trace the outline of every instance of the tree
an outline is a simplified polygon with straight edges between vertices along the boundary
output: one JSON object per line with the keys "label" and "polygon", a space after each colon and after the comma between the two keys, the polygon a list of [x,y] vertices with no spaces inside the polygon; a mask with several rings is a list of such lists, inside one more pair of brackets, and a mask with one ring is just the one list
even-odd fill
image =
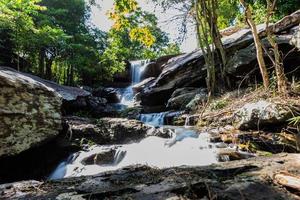
{"label": "tree", "polygon": [[101,57],[101,65],[106,66],[111,66],[110,69],[113,74],[122,71],[125,66],[125,61],[141,59],[154,59],[167,53],[175,54],[179,54],[179,48],[177,44],[170,43],[167,34],[158,27],[156,16],[142,10],[138,5],[136,1],[130,1],[116,0],[113,9],[108,14],[110,18],[114,21],[114,25],[108,33],[108,39],[109,43],[105,51]]}
{"label": "tree", "polygon": [[252,31],[253,36],[256,49],[257,59],[260,70],[262,76],[264,88],[267,89],[268,89],[270,84],[268,72],[265,64],[263,51],[262,44],[259,37],[255,22],[254,21],[252,17],[252,13],[251,8],[245,1],[246,0],[240,0],[240,2],[244,9],[245,15],[246,20],[250,27]]}
{"label": "tree", "polygon": [[286,77],[284,71],[284,69],[282,65],[282,61],[279,50],[278,45],[273,35],[269,26],[270,19],[274,13],[275,6],[276,4],[276,0],[267,0],[267,15],[266,26],[267,38],[269,42],[273,49],[272,48],[274,55],[274,59],[272,59],[273,64],[275,69],[277,80],[277,86],[279,94],[286,96],[288,91],[287,86]]}
{"label": "tree", "polygon": [[1,29],[5,29],[10,31],[10,36],[13,43],[14,51],[17,56],[16,64],[17,62],[17,69],[20,70],[20,54],[26,54],[25,50],[24,52],[26,42],[30,39],[31,35],[35,33],[36,29],[33,19],[33,15],[36,15],[40,11],[46,8],[37,4],[41,1],[39,0],[0,0],[0,13]]}

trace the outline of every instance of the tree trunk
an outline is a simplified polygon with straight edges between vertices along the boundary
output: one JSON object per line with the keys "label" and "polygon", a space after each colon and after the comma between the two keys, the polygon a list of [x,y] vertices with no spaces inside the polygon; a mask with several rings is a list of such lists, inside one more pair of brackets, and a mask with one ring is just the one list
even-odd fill
{"label": "tree trunk", "polygon": [[211,13],[211,20],[209,20],[211,24],[210,24],[212,35],[213,42],[215,46],[220,60],[222,64],[221,71],[221,78],[225,85],[225,87],[230,87],[229,80],[227,80],[227,58],[226,53],[224,49],[224,47],[222,43],[221,36],[220,32],[218,28],[218,19],[217,12],[218,0],[212,0]]}
{"label": "tree trunk", "polygon": [[213,52],[214,47],[209,44],[209,38],[211,34],[208,34],[207,31],[213,30],[208,27],[210,23],[207,22],[207,17],[205,22],[204,20],[203,22],[203,15],[208,15],[205,1],[197,0],[195,1],[196,15],[196,24],[198,39],[198,43],[202,51],[204,58],[207,70],[207,76],[206,81],[208,90],[210,95],[214,95],[216,91],[216,84],[215,69],[214,54],[214,50]]}
{"label": "tree trunk", "polygon": [[52,80],[52,71],[51,66],[52,68],[53,59],[47,59],[46,66],[46,72],[45,76],[46,74],[45,78],[49,80]]}
{"label": "tree trunk", "polygon": [[267,0],[267,6],[268,8],[266,24],[266,30],[267,38],[269,42],[273,49],[274,57],[273,62],[276,74],[277,80],[277,86],[279,94],[286,96],[287,96],[288,92],[286,77],[284,71],[283,64],[282,66],[282,61],[279,50],[278,45],[273,37],[273,35],[270,27],[269,26],[270,17],[272,16],[276,4],[276,0],[274,0],[272,3],[271,0]]}
{"label": "tree trunk", "polygon": [[44,49],[40,49],[39,56],[39,71],[38,69],[39,76],[44,77],[45,61],[45,53]]}
{"label": "tree trunk", "polygon": [[245,15],[247,22],[249,25],[252,31],[253,36],[256,49],[257,59],[262,77],[263,81],[264,88],[267,89],[268,89],[270,84],[269,77],[264,59],[263,51],[262,46],[255,23],[252,18],[252,13],[249,7],[245,2],[245,0],[240,0],[241,5],[244,7],[245,11]]}

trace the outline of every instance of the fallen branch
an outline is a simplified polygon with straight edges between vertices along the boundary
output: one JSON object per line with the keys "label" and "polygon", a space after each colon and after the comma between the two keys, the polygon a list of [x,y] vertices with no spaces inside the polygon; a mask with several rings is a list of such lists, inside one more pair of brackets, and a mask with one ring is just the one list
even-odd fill
{"label": "fallen branch", "polygon": [[300,177],[286,172],[282,172],[275,174],[273,179],[274,179],[275,182],[285,187],[296,190],[300,192]]}

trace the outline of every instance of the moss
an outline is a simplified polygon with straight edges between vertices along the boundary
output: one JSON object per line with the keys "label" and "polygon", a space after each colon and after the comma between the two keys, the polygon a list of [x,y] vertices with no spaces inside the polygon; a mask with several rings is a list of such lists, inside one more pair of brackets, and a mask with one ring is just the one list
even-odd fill
{"label": "moss", "polygon": [[268,157],[273,155],[273,153],[266,151],[256,151],[256,155],[260,156],[264,156]]}

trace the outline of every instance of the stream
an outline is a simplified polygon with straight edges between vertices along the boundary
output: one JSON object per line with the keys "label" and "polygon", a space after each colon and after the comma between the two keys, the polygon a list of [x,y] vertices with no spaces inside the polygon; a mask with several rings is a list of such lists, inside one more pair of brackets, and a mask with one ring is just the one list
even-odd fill
{"label": "stream", "polygon": [[[96,174],[107,171],[119,169],[127,166],[139,164],[153,167],[162,168],[172,167],[185,165],[188,166],[203,166],[212,164],[218,162],[220,158],[218,154],[220,148],[218,144],[209,142],[209,135],[206,131],[200,133],[188,125],[188,119],[184,127],[169,126],[164,125],[164,118],[166,112],[160,113],[149,113],[140,115],[140,121],[152,126],[161,128],[171,132],[172,138],[163,138],[155,136],[150,136],[145,138],[140,141],[127,144],[117,145],[95,145],[90,147],[86,150],[79,151],[71,155],[65,160],[61,162],[48,178],[51,179],[58,179],[62,178]],[[134,92],[131,90],[133,85],[141,81],[141,75],[148,61],[135,61],[131,63],[132,83],[129,87],[123,89],[122,94],[121,102],[115,105],[121,110],[125,108],[134,106]],[[230,160],[224,154],[222,160]],[[225,146],[226,149],[233,149],[234,147]]]}

